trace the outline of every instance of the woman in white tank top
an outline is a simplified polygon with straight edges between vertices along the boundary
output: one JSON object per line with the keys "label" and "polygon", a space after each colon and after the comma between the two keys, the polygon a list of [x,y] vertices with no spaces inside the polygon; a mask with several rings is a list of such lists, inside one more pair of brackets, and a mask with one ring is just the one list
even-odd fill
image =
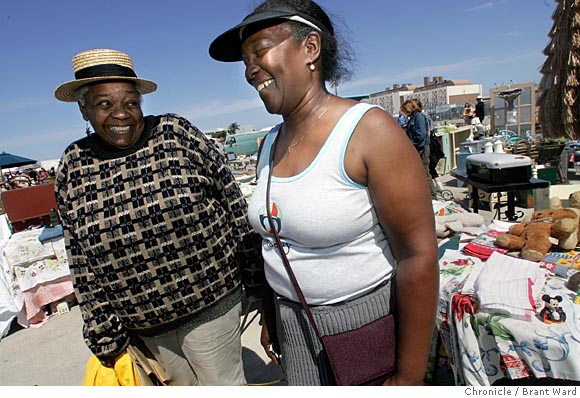
{"label": "woman in white tank top", "polygon": [[[324,327],[341,331],[352,321],[373,317],[375,303],[378,312],[396,313],[397,323],[396,371],[385,385],[422,385],[435,321],[439,279],[436,237],[429,188],[425,180],[420,157],[396,121],[382,109],[332,95],[326,89],[326,82],[336,84],[346,77],[344,72],[348,70],[342,61],[350,55],[341,51],[328,15],[313,1],[267,0],[240,24],[216,38],[210,47],[210,56],[221,61],[243,61],[246,66],[245,78],[256,89],[268,112],[281,115],[284,121],[265,137],[258,167],[258,183],[248,210],[250,222],[262,236],[266,279],[277,295],[276,307],[279,323],[276,332],[266,326],[275,320],[265,316],[261,342],[268,354],[274,361],[280,360],[270,343],[278,337],[289,384],[333,384],[326,363],[317,360],[320,348],[311,347],[309,333],[304,329],[297,297],[283,264],[271,231],[275,227],[306,300]],[[270,204],[274,225],[266,217],[266,189],[268,173],[272,173]],[[346,305],[357,310],[342,313]],[[272,171],[267,163],[272,156]],[[338,312],[347,319],[332,315]]]}

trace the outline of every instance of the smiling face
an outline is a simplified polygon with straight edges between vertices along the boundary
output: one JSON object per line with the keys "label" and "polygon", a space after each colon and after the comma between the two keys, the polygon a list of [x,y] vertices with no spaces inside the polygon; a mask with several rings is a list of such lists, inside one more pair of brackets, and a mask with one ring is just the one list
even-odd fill
{"label": "smiling face", "polygon": [[269,113],[284,115],[291,111],[303,94],[305,84],[311,77],[311,73],[307,67],[309,55],[302,43],[298,42],[291,37],[291,32],[286,23],[282,23],[258,31],[248,36],[242,44],[242,56],[246,69],[245,75],[246,79],[258,92]]}
{"label": "smiling face", "polygon": [[140,96],[132,82],[107,82],[95,84],[91,86],[85,96],[85,105],[79,105],[83,117],[90,122],[99,138],[106,144],[118,149],[127,149],[134,145],[140,138],[144,128],[144,120],[140,102]]}

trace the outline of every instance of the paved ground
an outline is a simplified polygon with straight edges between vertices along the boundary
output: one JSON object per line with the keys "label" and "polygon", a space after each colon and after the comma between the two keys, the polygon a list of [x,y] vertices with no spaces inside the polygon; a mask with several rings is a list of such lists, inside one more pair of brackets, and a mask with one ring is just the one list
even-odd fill
{"label": "paved ground", "polygon": [[[47,323],[38,328],[21,329],[15,330],[0,341],[0,386],[81,386],[87,361],[91,354],[81,337],[82,321],[78,306],[73,306],[69,313],[52,316]],[[278,366],[274,364],[267,358],[259,344],[260,325],[256,317],[242,335],[243,353],[246,375],[249,384],[264,384],[285,385],[284,381],[275,383],[284,377]],[[255,310],[249,314],[248,321],[256,314]]]}

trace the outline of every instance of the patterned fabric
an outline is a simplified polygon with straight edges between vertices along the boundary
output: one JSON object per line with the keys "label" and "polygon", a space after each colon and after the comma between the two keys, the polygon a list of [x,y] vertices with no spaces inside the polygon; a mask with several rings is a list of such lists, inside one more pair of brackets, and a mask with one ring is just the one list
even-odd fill
{"label": "patterned fabric", "polygon": [[[64,277],[70,277],[70,272],[65,247],[64,239],[60,238],[46,242],[42,245],[50,246],[53,253],[53,257],[46,258],[42,260],[31,263],[21,267],[17,266],[13,268],[13,272],[17,279],[20,290],[24,292],[33,288],[39,284],[49,282]],[[13,235],[20,234],[20,232]]]}
{"label": "patterned fabric", "polygon": [[34,229],[27,231],[23,231],[13,234],[12,236],[4,248],[4,253],[10,266],[15,267],[26,267],[38,261],[49,258],[55,258],[55,252],[52,245],[40,242],[38,238],[43,229]]}
{"label": "patterned fabric", "polygon": [[548,377],[567,380],[578,380],[580,373],[580,311],[577,305],[572,304],[572,296],[565,286],[565,279],[551,276],[542,287],[542,293],[552,296],[561,295],[564,299],[560,306],[567,315],[567,320],[559,324],[545,324],[539,314],[527,320],[503,313],[481,309],[477,298],[466,295],[468,288],[467,280],[473,270],[481,261],[457,250],[447,249],[440,261],[440,282],[439,305],[436,321],[437,326],[454,373],[455,385],[489,386],[502,379],[521,379],[529,377],[543,378]]}
{"label": "patterned fabric", "polygon": [[493,229],[485,232],[477,237],[465,246],[462,250],[467,254],[479,258],[485,261],[495,252],[503,254],[507,254],[509,250],[501,248],[495,244],[497,237],[505,232],[498,231]]}
{"label": "patterned fabric", "polygon": [[108,151],[95,137],[84,138],[69,145],[62,156],[56,180],[56,196],[62,221],[70,269],[83,317],[85,341],[93,353],[100,357],[116,356],[127,346],[130,332],[146,336],[158,336],[181,327],[193,327],[221,316],[240,301],[240,269],[252,286],[251,278],[261,269],[260,238],[247,223],[247,204],[221,154],[202,133],[185,119],[174,114],[145,117],[145,131],[137,144],[128,150]]}
{"label": "patterned fabric", "polygon": [[25,325],[19,322],[22,326],[35,328],[44,325],[52,315],[47,315],[42,308],[50,304],[54,315],[56,308],[56,303],[66,298],[74,292],[73,285],[70,276],[67,275],[47,282],[42,282],[37,284],[32,288],[22,292],[27,321]]}

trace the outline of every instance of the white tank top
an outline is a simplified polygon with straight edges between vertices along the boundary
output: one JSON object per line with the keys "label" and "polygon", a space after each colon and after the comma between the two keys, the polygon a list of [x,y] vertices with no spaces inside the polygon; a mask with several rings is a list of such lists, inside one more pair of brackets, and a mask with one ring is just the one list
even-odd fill
{"label": "white tank top", "polygon": [[[299,284],[308,303],[313,305],[332,304],[362,295],[391,278],[395,269],[395,260],[378,219],[367,187],[356,183],[347,176],[344,166],[344,158],[347,145],[356,125],[372,105],[360,103],[351,108],[341,117],[313,162],[300,174],[286,178],[272,177],[270,198],[272,215],[276,223],[283,246]],[[280,256],[273,235],[266,231],[265,227],[269,227],[265,205],[270,152],[281,125],[277,125],[266,135],[258,166],[258,182],[248,209],[250,222],[263,238],[263,252],[267,281],[277,293],[294,301],[299,301]]]}

